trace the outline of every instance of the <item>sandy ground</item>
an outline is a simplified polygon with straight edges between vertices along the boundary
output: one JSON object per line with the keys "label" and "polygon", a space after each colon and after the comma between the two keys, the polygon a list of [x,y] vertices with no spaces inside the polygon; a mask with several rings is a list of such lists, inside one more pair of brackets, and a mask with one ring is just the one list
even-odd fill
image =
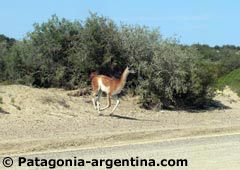
{"label": "sandy ground", "polygon": [[[240,132],[240,98],[228,88],[217,95],[215,99],[218,103],[219,107],[200,111],[167,111],[165,110],[158,112],[141,109],[137,103],[137,98],[122,97],[119,106],[115,112],[113,117],[108,116],[112,108],[102,112],[105,116],[99,116],[96,110],[94,110],[89,96],[75,96],[71,94],[77,94],[77,91],[65,91],[61,89],[41,89],[18,85],[10,85],[6,86],[0,86],[0,94],[2,101],[0,115],[0,155],[13,154],[57,150],[72,149],[95,146],[113,145],[118,144],[135,142],[136,141],[162,139],[212,134]],[[106,105],[106,99],[102,97],[103,105]]]}

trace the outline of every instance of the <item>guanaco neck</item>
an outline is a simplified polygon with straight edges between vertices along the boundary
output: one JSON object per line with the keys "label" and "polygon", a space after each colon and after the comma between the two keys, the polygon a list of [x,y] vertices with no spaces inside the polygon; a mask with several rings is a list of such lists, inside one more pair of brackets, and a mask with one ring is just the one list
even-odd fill
{"label": "guanaco neck", "polygon": [[128,73],[127,69],[125,69],[121,76],[120,81],[120,88],[123,88],[125,86],[126,82],[129,72]]}

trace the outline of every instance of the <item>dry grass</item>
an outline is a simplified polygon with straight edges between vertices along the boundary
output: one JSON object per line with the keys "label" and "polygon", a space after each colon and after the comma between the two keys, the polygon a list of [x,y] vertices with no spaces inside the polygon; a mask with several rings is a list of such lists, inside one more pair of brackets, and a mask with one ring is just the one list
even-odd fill
{"label": "dry grass", "polygon": [[70,108],[70,105],[66,103],[68,102],[63,98],[58,98],[55,96],[43,96],[41,99],[42,103],[45,104],[52,105],[57,104],[66,108]]}

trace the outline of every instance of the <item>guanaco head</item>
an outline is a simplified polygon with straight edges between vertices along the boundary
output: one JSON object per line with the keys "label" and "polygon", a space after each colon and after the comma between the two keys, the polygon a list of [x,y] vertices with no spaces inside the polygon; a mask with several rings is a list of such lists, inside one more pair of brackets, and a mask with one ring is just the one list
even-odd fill
{"label": "guanaco head", "polygon": [[126,71],[129,73],[135,73],[134,68],[133,70],[133,65],[129,65],[128,67],[127,65]]}

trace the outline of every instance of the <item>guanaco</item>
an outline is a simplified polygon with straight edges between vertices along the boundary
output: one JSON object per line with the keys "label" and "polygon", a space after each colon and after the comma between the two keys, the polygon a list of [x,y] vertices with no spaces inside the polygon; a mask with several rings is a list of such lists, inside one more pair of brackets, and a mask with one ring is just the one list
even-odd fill
{"label": "guanaco", "polygon": [[[111,116],[119,104],[119,99],[118,95],[122,90],[126,83],[127,78],[130,72],[131,73],[135,73],[128,65],[122,74],[120,80],[116,79],[103,75],[99,75],[95,72],[91,73],[90,77],[93,90],[92,93],[92,99],[93,105],[96,110],[98,110],[99,115],[100,113],[100,111],[104,110],[110,107],[111,105],[111,96],[113,96],[115,101],[116,101],[116,105],[115,106],[110,114]],[[107,99],[108,103],[106,107],[102,108],[100,108],[100,105],[101,93],[104,92],[107,94]],[[98,97],[95,99],[96,95]],[[97,106],[96,104],[97,102]]]}

